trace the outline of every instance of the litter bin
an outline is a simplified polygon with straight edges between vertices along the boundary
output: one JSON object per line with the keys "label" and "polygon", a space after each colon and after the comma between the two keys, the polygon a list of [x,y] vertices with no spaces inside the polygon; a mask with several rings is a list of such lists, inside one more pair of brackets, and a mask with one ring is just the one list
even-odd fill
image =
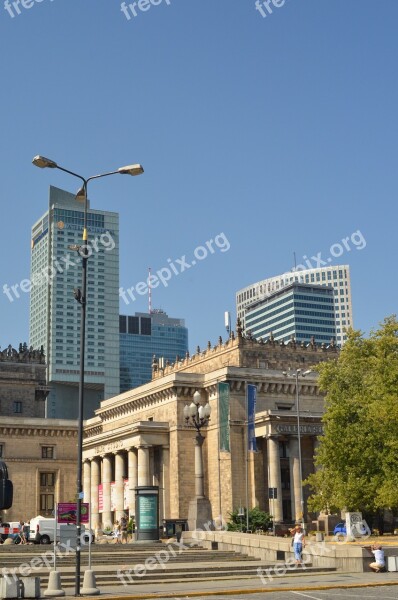
{"label": "litter bin", "polygon": [[318,532],[315,534],[316,542],[320,542],[324,541],[324,533],[322,532]]}

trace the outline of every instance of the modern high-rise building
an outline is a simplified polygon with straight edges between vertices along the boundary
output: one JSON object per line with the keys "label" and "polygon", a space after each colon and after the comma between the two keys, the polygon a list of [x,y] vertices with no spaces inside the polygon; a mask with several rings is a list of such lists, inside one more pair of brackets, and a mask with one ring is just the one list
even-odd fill
{"label": "modern high-rise building", "polygon": [[351,291],[350,274],[350,269],[348,265],[337,265],[290,272],[263,280],[239,290],[236,295],[237,316],[241,319],[242,324],[246,329],[246,316],[247,308],[252,304],[290,285],[294,282],[327,286],[333,286],[336,327],[336,344],[343,345],[346,338],[345,329],[353,326]]}
{"label": "modern high-rise building", "polygon": [[163,358],[165,362],[175,363],[177,357],[184,358],[188,348],[188,330],[183,319],[171,318],[162,310],[156,309],[149,313],[137,313],[133,316],[120,315],[120,393],[151,381],[152,375],[152,363],[154,354],[157,358]]}
{"label": "modern high-rise building", "polygon": [[[48,366],[47,380],[51,391],[47,399],[46,417],[51,418],[77,418],[80,351],[81,305],[74,299],[74,289],[81,288],[82,274],[81,258],[76,250],[71,250],[70,246],[82,246],[83,218],[83,205],[75,200],[75,195],[54,187],[50,187],[48,211],[32,226],[31,249],[30,345],[39,349],[43,344]],[[92,416],[100,401],[119,393],[119,219],[117,213],[88,209],[88,243],[81,249],[88,255],[85,372],[84,417]]]}
{"label": "modern high-rise building", "polygon": [[330,286],[319,286],[294,282],[289,285],[263,299],[252,304],[246,309],[245,318],[246,332],[250,332],[254,338],[266,340],[272,334],[275,340],[287,341],[294,339],[298,342],[308,342],[313,335],[317,342],[329,344],[332,340],[336,343],[336,328],[334,304],[334,288]]}

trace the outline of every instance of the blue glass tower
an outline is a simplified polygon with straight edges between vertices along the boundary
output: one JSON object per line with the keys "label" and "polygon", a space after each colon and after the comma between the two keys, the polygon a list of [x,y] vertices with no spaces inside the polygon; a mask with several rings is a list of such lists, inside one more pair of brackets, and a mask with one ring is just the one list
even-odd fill
{"label": "blue glass tower", "polygon": [[336,323],[334,305],[334,291],[332,286],[322,286],[302,284],[296,282],[247,307],[245,318],[245,330],[253,335],[257,339],[266,339],[272,334],[276,340],[282,340],[286,342],[294,337],[297,342],[308,342],[313,335],[317,343],[330,343],[331,339],[336,340]]}
{"label": "blue glass tower", "polygon": [[152,375],[152,360],[154,355],[159,358],[163,357],[165,361],[175,362],[177,356],[183,358],[188,350],[188,330],[183,319],[171,318],[161,310],[154,310],[150,313],[137,313],[133,316],[120,315],[119,320],[120,342],[120,393],[151,381]]}

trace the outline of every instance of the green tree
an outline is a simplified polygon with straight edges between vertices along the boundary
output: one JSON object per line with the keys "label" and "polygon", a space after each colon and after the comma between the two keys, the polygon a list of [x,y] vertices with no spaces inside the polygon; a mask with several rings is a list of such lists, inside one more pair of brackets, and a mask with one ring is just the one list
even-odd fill
{"label": "green tree", "polygon": [[[268,513],[262,511],[257,507],[249,510],[249,530],[253,531],[260,530],[265,531],[272,526],[272,516]],[[229,531],[240,531],[247,532],[247,526],[246,509],[243,509],[243,515],[239,517],[239,510],[237,509],[230,514],[230,520],[227,524]]]}
{"label": "green tree", "polygon": [[312,491],[308,506],[314,510],[357,510],[374,513],[381,508],[398,508],[398,324],[396,316],[385,318],[379,330],[373,331],[367,339],[358,331],[349,331],[347,341],[336,360],[318,365],[320,389],[326,393],[324,423],[324,434],[321,438],[316,458],[317,471],[306,480]]}

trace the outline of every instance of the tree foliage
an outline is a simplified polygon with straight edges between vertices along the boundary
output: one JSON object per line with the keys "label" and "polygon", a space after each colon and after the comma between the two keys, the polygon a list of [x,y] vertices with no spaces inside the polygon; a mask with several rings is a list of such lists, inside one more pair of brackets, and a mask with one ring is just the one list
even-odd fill
{"label": "tree foliage", "polygon": [[324,417],[324,434],[321,438],[316,458],[317,471],[306,480],[313,492],[308,505],[314,510],[330,510],[334,512],[340,509],[375,512],[382,508],[396,509],[398,505],[398,320],[393,316],[385,319],[378,330],[372,331],[368,339],[358,331],[350,330],[347,341],[336,360],[318,365],[320,389],[326,393],[326,411]]}
{"label": "tree foliage", "polygon": [[[254,531],[261,529],[261,530],[265,531],[272,526],[272,516],[268,513],[262,511],[257,507],[249,510],[249,530]],[[239,515],[239,510],[237,509],[230,514],[230,519],[227,525],[229,531],[238,531],[247,532],[247,524],[246,509],[243,509],[243,514],[241,518]]]}

